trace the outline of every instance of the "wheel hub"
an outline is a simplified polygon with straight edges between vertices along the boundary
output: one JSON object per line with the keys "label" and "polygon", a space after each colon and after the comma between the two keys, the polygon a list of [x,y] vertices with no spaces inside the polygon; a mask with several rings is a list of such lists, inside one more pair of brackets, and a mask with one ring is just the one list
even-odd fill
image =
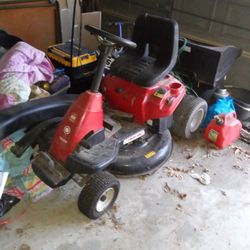
{"label": "wheel hub", "polygon": [[110,187],[101,194],[96,204],[96,210],[97,212],[101,212],[107,208],[112,202],[114,198],[115,194],[115,192],[114,188]]}
{"label": "wheel hub", "polygon": [[195,132],[197,130],[201,123],[203,119],[204,115],[204,111],[203,109],[199,109],[195,115],[194,116],[191,122],[190,126],[190,130],[191,132]]}

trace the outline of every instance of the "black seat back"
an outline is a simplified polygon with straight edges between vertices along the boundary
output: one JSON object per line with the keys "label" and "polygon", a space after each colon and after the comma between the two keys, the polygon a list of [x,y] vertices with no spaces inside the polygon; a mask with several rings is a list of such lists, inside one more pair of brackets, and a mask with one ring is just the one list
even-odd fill
{"label": "black seat back", "polygon": [[142,86],[151,86],[160,80],[172,70],[176,62],[178,51],[179,29],[176,21],[161,17],[146,14],[139,16],[136,20],[134,30],[132,35],[132,39],[137,45],[137,49],[127,49],[125,53],[112,64],[111,73],[131,81]]}
{"label": "black seat back", "polygon": [[156,58],[156,63],[160,66],[173,67],[175,63],[177,58],[179,33],[178,30],[178,24],[173,20],[168,19],[156,16],[146,14],[138,17],[136,21],[132,37],[132,41],[133,41],[137,44],[137,48],[134,50],[131,49],[128,53],[136,54],[141,56],[149,54]]}

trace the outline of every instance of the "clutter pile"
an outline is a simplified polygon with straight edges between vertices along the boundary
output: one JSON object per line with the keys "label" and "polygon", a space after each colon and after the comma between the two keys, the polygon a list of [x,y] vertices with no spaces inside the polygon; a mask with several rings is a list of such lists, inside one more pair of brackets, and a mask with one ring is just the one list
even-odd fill
{"label": "clutter pile", "polygon": [[[15,36],[11,35],[4,31],[0,31],[0,46],[1,50],[0,65],[0,109],[1,111],[15,105],[29,101],[34,99],[46,97],[64,92],[70,87],[70,80],[68,76],[64,74],[64,70],[56,70],[44,52],[37,49]],[[33,157],[34,149],[30,146],[21,157],[15,156],[10,150],[25,134],[25,129],[21,129],[3,139],[0,143],[0,189],[1,193],[0,198],[0,224],[4,224],[9,223],[10,218],[3,217],[10,209],[22,200],[31,200],[35,202],[49,193],[52,189],[42,182],[34,173],[31,167],[30,159]],[[5,181],[2,177],[7,173],[7,178]]]}
{"label": "clutter pile", "polygon": [[6,108],[20,103],[28,101],[32,89],[29,87],[39,81],[45,81],[52,82],[54,77],[53,74],[54,68],[53,66],[46,57],[44,52],[41,51],[24,42],[18,42],[10,49],[4,54],[0,60],[0,109]]}

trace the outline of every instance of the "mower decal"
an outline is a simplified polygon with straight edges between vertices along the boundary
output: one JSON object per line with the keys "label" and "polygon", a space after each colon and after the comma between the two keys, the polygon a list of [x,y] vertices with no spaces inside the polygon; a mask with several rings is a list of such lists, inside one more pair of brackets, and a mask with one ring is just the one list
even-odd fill
{"label": "mower decal", "polygon": [[64,139],[64,138],[60,136],[59,138],[63,143],[67,144],[68,142],[68,141]]}
{"label": "mower decal", "polygon": [[164,97],[165,93],[160,92],[162,91],[157,90],[153,95],[156,97],[160,98],[161,99]]}
{"label": "mower decal", "polygon": [[76,113],[72,113],[70,116],[69,120],[73,123],[75,122],[77,118],[77,114]]}
{"label": "mower decal", "polygon": [[65,126],[63,130],[65,135],[69,135],[71,133],[71,129],[70,126]]}
{"label": "mower decal", "polygon": [[130,136],[123,141],[123,145],[127,144],[143,136],[144,134],[145,136],[145,130],[140,130],[140,131],[136,133],[131,136]]}
{"label": "mower decal", "polygon": [[156,153],[155,151],[151,151],[144,155],[145,157],[146,158],[148,159],[154,156]]}
{"label": "mower decal", "polygon": [[131,107],[134,106],[134,101],[135,103],[136,98],[134,95],[131,99]]}
{"label": "mower decal", "polygon": [[159,87],[154,93],[153,95],[156,97],[161,98],[159,99],[163,99],[167,91],[165,88],[161,87]]}
{"label": "mower decal", "polygon": [[105,68],[109,70],[112,64],[115,60],[116,59],[111,56],[109,56],[106,63]]}

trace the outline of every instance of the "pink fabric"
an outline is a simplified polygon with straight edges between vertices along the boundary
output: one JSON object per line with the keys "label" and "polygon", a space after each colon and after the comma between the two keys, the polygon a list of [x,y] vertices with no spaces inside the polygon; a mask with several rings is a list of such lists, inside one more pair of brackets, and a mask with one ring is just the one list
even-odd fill
{"label": "pink fabric", "polygon": [[6,108],[7,108],[15,104],[15,98],[13,96],[9,95],[0,94],[0,110]]}
{"label": "pink fabric", "polygon": [[10,50],[8,50],[0,60],[0,80],[3,79],[6,73],[14,73],[16,77],[24,81],[28,84],[31,85],[39,81],[44,81],[53,82],[53,75],[54,67],[46,57],[44,52],[41,51],[24,42],[19,42],[13,46]]}

